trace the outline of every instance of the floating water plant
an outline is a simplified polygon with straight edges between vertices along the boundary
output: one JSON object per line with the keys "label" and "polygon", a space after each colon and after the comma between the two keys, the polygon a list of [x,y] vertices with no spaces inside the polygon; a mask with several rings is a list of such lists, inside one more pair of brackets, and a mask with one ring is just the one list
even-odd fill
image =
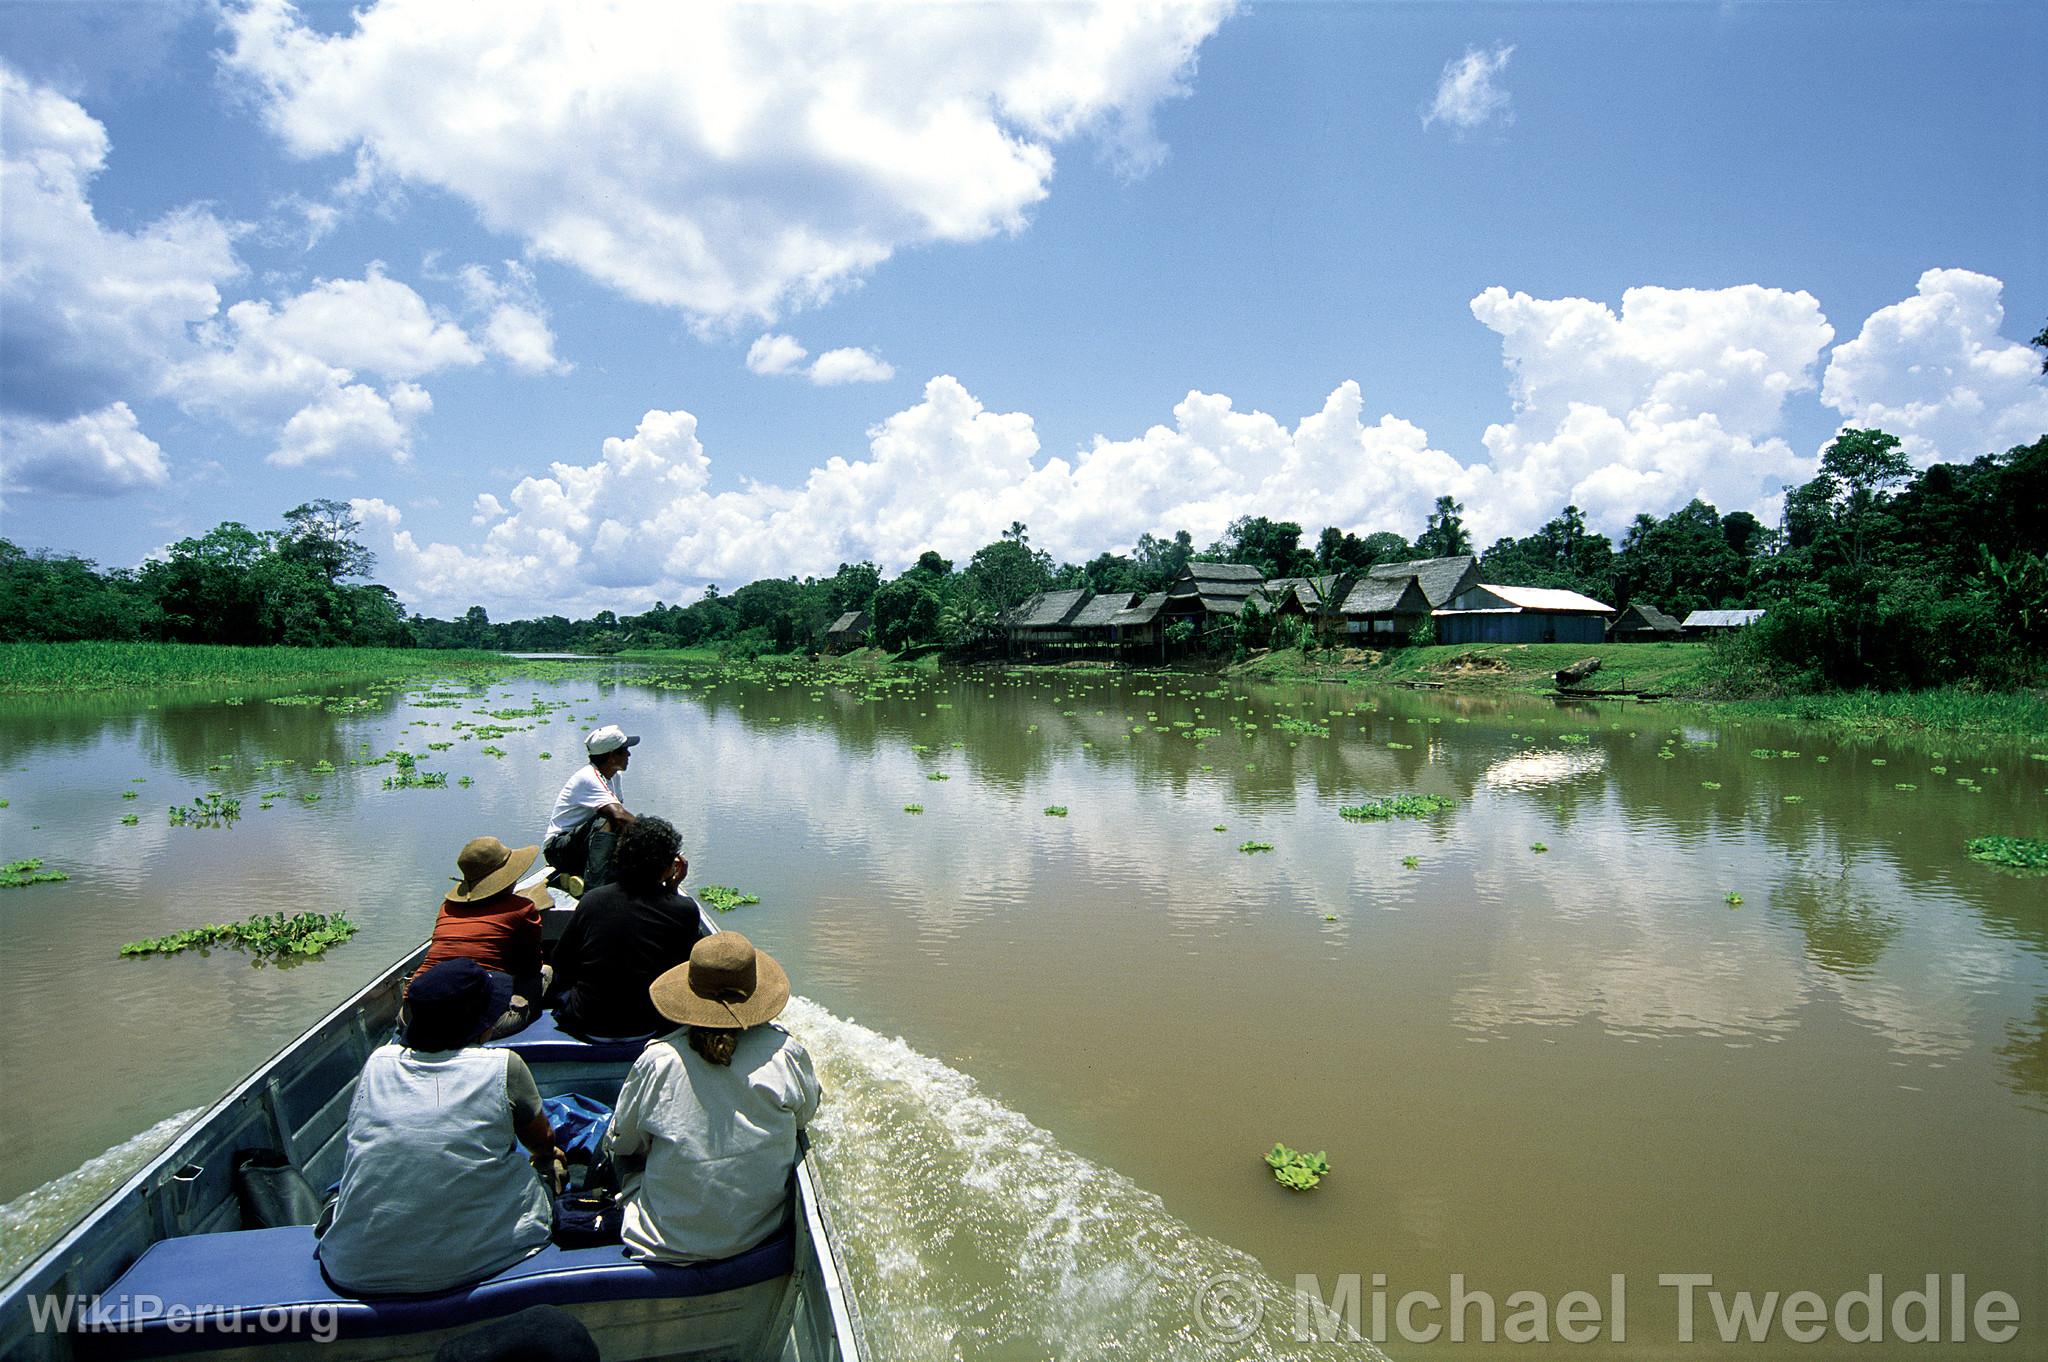
{"label": "floating water plant", "polygon": [[287,916],[281,913],[252,915],[246,922],[210,924],[160,937],[127,943],[120,948],[121,956],[172,955],[194,948],[204,950],[217,945],[232,945],[246,950],[259,958],[291,959],[313,957],[353,936],[359,928],[340,913],[305,912]]}
{"label": "floating water plant", "polygon": [[930,781],[945,781],[950,779],[949,774],[942,772],[932,772],[927,774],[926,779]]}
{"label": "floating water plant", "polygon": [[1227,825],[1219,824],[1214,826],[1213,831],[1221,833],[1228,830]]}
{"label": "floating water plant", "polygon": [[169,821],[172,826],[224,826],[239,818],[241,810],[240,799],[224,796],[221,792],[213,791],[197,797],[192,805],[174,805],[168,811]]}
{"label": "floating water plant", "polygon": [[1545,843],[1539,841],[1531,844],[1530,850],[1535,853],[1546,853],[1549,849]]}
{"label": "floating water plant", "polygon": [[0,887],[26,887],[38,883],[61,882],[69,879],[68,875],[61,871],[46,871],[42,869],[43,861],[38,858],[29,858],[0,864]]}
{"label": "floating water plant", "polygon": [[1252,840],[1244,842],[1239,848],[1240,853],[1250,854],[1273,851],[1275,846],[1271,843]]}
{"label": "floating water plant", "polygon": [[1701,782],[1703,788],[1710,790],[1718,790],[1723,788],[1722,782],[1710,781]]}
{"label": "floating water plant", "polygon": [[1803,796],[1796,794],[1788,794],[1783,796],[1783,802],[1788,803],[1798,803],[1803,802]]}
{"label": "floating water plant", "polygon": [[922,814],[925,808],[920,804],[907,804],[903,807],[905,813],[912,814]]}
{"label": "floating water plant", "polygon": [[713,884],[701,887],[697,892],[697,898],[718,912],[728,912],[738,907],[760,903],[758,896],[727,886]]}
{"label": "floating water plant", "polygon": [[1426,818],[1455,807],[1455,801],[1445,796],[1431,795],[1400,795],[1387,797],[1361,805],[1340,807],[1339,816],[1352,821],[1378,821],[1399,818]]}
{"label": "floating water plant", "polygon": [[316,774],[324,774],[333,773],[336,769],[332,762],[325,759],[320,759],[309,769]]}
{"label": "floating water plant", "polygon": [[125,826],[135,826],[139,824],[139,815],[131,813],[121,816],[120,823]]}
{"label": "floating water plant", "polygon": [[1053,805],[1045,807],[1044,812],[1045,816],[1064,818],[1068,816],[1068,810],[1066,806]]}
{"label": "floating water plant", "polygon": [[139,792],[132,790],[121,792],[121,798],[125,800],[133,800],[139,798]]}
{"label": "floating water plant", "polygon": [[1272,1170],[1276,1181],[1292,1190],[1305,1191],[1313,1189],[1330,1170],[1325,1151],[1319,1151],[1312,1155],[1292,1149],[1283,1143],[1277,1143],[1265,1157],[1265,1161]]}
{"label": "floating water plant", "polygon": [[1966,844],[1967,853],[1974,859],[2016,870],[2029,871],[2048,871],[2048,840],[2005,836],[1985,836],[1972,839]]}
{"label": "floating water plant", "polygon": [[445,788],[449,777],[444,773],[420,771],[416,766],[416,759],[412,754],[400,752],[392,755],[399,773],[385,778],[382,783],[384,789],[429,788]]}
{"label": "floating water plant", "polygon": [[1411,869],[1418,868],[1420,863],[1419,857],[1414,855],[1403,856],[1401,862],[1402,868]]}
{"label": "floating water plant", "polygon": [[1894,790],[1905,792],[1911,792],[1917,790],[1917,785],[1913,783],[1899,782],[1894,785]]}
{"label": "floating water plant", "polygon": [[1725,902],[1731,907],[1737,907],[1741,906],[1744,900],[1742,895],[1738,892],[1730,891],[1725,897]]}
{"label": "floating water plant", "polygon": [[457,784],[463,788],[470,788],[474,783],[474,778],[468,775],[464,775],[458,779]]}

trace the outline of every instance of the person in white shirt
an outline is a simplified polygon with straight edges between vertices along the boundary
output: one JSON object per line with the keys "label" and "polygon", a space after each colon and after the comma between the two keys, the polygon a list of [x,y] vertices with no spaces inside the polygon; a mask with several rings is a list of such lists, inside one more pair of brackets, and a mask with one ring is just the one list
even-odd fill
{"label": "person in white shirt", "polygon": [[800,1132],[817,1112],[821,1091],[808,1052],[774,1020],[789,1000],[789,981],[781,965],[737,932],[724,931],[698,941],[688,962],[659,976],[648,989],[656,1010],[681,1028],[648,1045],[636,1061],[621,1090],[606,1140],[621,1179],[622,1235],[628,1256],[649,1261],[687,1263],[732,1257],[768,1240],[782,1224]]}
{"label": "person in white shirt", "polygon": [[621,779],[630,762],[630,749],[641,740],[638,735],[627,735],[618,725],[606,725],[588,734],[584,740],[590,762],[576,771],[559,793],[542,844],[542,854],[561,874],[581,877],[583,892],[609,882],[611,855],[618,832],[635,820],[620,800]]}

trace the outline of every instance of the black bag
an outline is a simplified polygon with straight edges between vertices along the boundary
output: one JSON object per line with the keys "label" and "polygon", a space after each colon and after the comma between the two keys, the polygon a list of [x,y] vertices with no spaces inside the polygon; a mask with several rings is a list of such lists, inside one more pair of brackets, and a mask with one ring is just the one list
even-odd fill
{"label": "black bag", "polygon": [[555,1225],[552,1238],[557,1245],[569,1249],[618,1244],[622,1242],[623,1203],[610,1191],[565,1192],[555,1199]]}
{"label": "black bag", "polygon": [[571,832],[555,836],[544,843],[542,850],[543,858],[563,876],[583,877],[587,869],[591,832],[597,820],[594,816]]}
{"label": "black bag", "polygon": [[244,1228],[271,1228],[296,1225],[314,1225],[321,1215],[321,1202],[302,1173],[279,1150],[255,1149],[241,1152],[234,1160],[233,1178]]}

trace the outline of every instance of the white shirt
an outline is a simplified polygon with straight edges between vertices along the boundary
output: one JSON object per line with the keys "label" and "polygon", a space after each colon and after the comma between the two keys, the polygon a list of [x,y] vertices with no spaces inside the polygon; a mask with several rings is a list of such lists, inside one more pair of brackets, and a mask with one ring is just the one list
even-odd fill
{"label": "white shirt", "polygon": [[806,1049],[778,1025],[769,1023],[743,1029],[730,1066],[715,1065],[693,1052],[682,1030],[650,1044],[636,1061],[623,1086],[606,1139],[621,1174],[624,1205],[623,1239],[630,1257],[690,1263],[733,1256],[766,1240],[781,1222],[797,1151],[797,1134],[815,1115],[822,1093]]}
{"label": "white shirt", "polygon": [[605,807],[621,803],[618,793],[592,766],[586,764],[573,775],[559,794],[543,841],[579,829]]}

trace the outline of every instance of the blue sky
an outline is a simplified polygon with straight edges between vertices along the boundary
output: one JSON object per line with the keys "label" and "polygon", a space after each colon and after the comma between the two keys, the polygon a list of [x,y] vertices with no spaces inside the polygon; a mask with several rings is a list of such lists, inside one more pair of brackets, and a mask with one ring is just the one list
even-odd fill
{"label": "blue sky", "polygon": [[1413,534],[1436,494],[1457,494],[1481,539],[1529,531],[1572,499],[1609,531],[1697,496],[1766,513],[1843,423],[1893,429],[1922,461],[1971,458],[2048,431],[2048,387],[2026,342],[2048,319],[2048,169],[2038,90],[2048,27],[2040,4],[1483,4],[695,9],[467,7],[384,0],[373,6],[0,4],[7,183],[0,223],[0,535],[123,565],[229,517],[263,527],[309,497],[353,499],[385,580],[416,610],[586,613],[866,557],[894,570],[928,545],[961,556],[1019,518],[1059,557],[1081,557],[1185,526],[1204,541],[1245,512]]}

